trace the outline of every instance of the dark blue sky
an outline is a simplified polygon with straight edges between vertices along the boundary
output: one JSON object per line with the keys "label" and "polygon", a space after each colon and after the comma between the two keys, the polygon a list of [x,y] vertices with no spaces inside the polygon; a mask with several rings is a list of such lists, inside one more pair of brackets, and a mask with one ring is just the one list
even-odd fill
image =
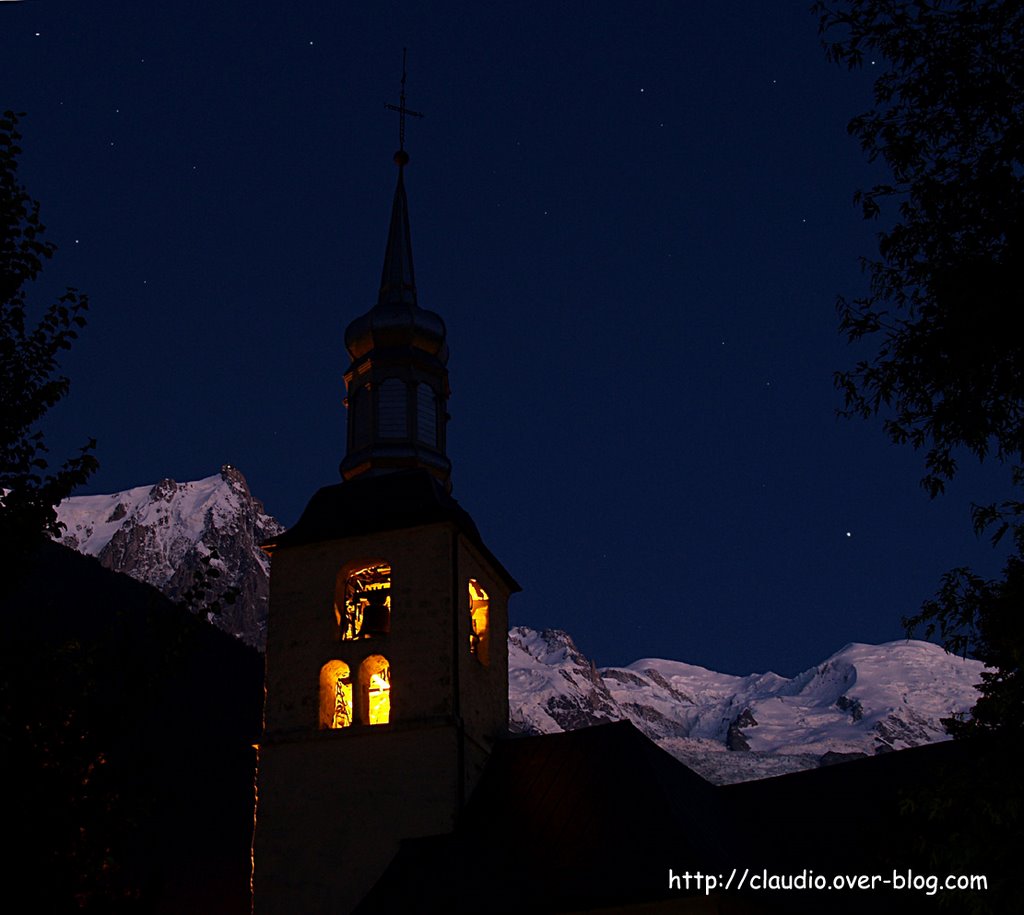
{"label": "dark blue sky", "polygon": [[88,492],[209,476],[225,462],[238,465],[272,514],[290,525],[316,487],[335,482],[343,447],[343,328],[375,301],[395,174],[396,120],[383,104],[397,101],[402,46],[409,47],[408,105],[427,114],[409,125],[407,182],[420,304],[446,318],[452,355],[449,443],[456,497],[472,513],[489,545],[525,587],[512,603],[512,623],[565,628],[601,666],[661,655],[732,672],[797,672],[851,641],[892,640],[947,567],[989,556],[970,533],[968,504],[986,495],[974,473],[933,504],[918,487],[920,456],[887,444],[878,423],[836,420],[832,373],[857,357],[836,332],[835,295],[863,290],[857,256],[872,253],[875,227],[861,222],[851,194],[877,177],[845,130],[847,120],[870,104],[871,72],[850,74],[826,63],[807,3],[452,3],[54,2],[0,3],[0,105],[24,112],[22,174],[59,249],[34,300],[73,284],[91,295],[90,325],[64,363],[73,391],[46,424],[55,456],[95,436],[102,465]]}

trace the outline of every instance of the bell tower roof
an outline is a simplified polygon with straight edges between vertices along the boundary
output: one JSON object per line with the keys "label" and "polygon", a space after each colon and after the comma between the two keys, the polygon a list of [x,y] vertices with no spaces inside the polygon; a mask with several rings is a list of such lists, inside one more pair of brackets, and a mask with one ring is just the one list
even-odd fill
{"label": "bell tower roof", "polygon": [[345,332],[345,345],[352,362],[345,374],[347,418],[347,448],[339,469],[345,481],[366,475],[371,477],[411,469],[425,469],[449,490],[451,464],[446,454],[447,403],[449,392],[447,369],[448,353],[445,322],[438,314],[418,307],[404,171],[410,160],[404,146],[405,116],[423,117],[406,106],[404,60],[400,105],[386,105],[400,115],[399,148],[393,157],[399,173],[393,198],[377,304],[350,323]]}
{"label": "bell tower roof", "polygon": [[404,150],[399,150],[394,157],[400,171],[393,199],[377,304],[367,312],[350,323],[345,334],[345,345],[354,363],[362,359],[373,349],[411,346],[436,357],[443,363],[447,363],[446,328],[442,317],[418,306],[414,272],[408,203],[404,182],[404,169],[410,158]]}

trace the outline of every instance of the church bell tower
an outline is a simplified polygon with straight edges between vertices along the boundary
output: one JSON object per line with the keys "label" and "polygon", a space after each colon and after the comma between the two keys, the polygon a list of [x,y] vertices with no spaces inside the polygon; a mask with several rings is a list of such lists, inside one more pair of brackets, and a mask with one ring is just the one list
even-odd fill
{"label": "church bell tower", "polygon": [[[340,467],[343,482],[318,490],[295,526],[264,547],[272,556],[266,668],[265,730],[259,753],[254,861],[255,913],[348,912],[366,895],[406,838],[449,833],[496,740],[506,733],[508,717],[507,602],[519,586],[484,544],[472,519],[451,496],[451,465],[446,452],[448,384],[446,330],[441,316],[418,306],[403,172],[410,161],[400,137],[397,183],[391,213],[381,285],[375,306],[349,324],[344,340],[351,362],[346,372],[347,450]],[[404,77],[399,112],[404,133]]]}

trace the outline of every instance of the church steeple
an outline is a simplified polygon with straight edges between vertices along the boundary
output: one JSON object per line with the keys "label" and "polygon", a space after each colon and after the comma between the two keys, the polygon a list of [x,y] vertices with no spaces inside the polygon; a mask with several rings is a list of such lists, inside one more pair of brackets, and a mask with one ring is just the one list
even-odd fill
{"label": "church steeple", "polygon": [[[394,304],[408,304],[413,306],[417,304],[407,199],[404,184],[404,163],[399,165],[399,175],[393,201],[391,217],[377,305]],[[396,161],[400,154],[408,162],[408,155],[401,151],[396,154]]]}
{"label": "church steeple", "polygon": [[405,91],[406,79],[406,50],[403,48],[403,68],[399,105],[385,104],[386,108],[399,113],[399,148],[393,156],[399,172],[393,203],[380,290],[378,298],[378,306],[389,302],[416,305],[416,293],[409,224],[408,207],[404,184],[404,169],[411,159],[405,149],[405,115],[422,118],[424,114],[407,108]]}
{"label": "church steeple", "polygon": [[259,805],[253,856],[254,911],[259,915],[351,912],[372,888],[405,839],[451,833],[496,741],[508,732],[508,598],[520,587],[485,545],[472,518],[450,495],[450,465],[444,449],[448,391],[446,330],[440,316],[417,305],[404,178],[408,158],[400,135],[398,174],[377,304],[349,325],[344,340],[352,362],[346,372],[349,444],[340,468],[345,481],[318,490],[295,526],[263,546],[272,556],[267,632],[265,720],[258,767]]}
{"label": "church steeple", "polygon": [[400,147],[393,158],[399,170],[393,202],[377,304],[347,327],[344,341],[352,361],[346,373],[347,450],[339,468],[344,480],[416,468],[427,470],[450,490],[450,462],[445,452],[448,395],[446,327],[439,314],[418,307],[414,272],[404,171],[410,159],[404,148],[404,115],[422,116],[405,107],[404,72],[400,106],[387,106],[400,114]]}

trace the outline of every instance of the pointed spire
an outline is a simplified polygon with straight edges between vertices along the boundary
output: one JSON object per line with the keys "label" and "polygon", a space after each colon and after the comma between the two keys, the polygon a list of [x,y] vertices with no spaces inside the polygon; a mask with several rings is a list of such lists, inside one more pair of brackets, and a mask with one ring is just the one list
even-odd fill
{"label": "pointed spire", "polygon": [[400,170],[394,198],[380,289],[377,307],[388,305],[417,305],[407,202],[404,186],[404,167],[409,163],[409,156],[404,147],[406,115],[422,118],[422,113],[406,108],[406,66],[407,52],[403,47],[403,69],[399,105],[385,104],[386,108],[399,113],[399,149],[394,155],[394,161]]}
{"label": "pointed spire", "polygon": [[403,53],[403,74],[399,105],[385,106],[399,114],[399,148],[393,159],[399,170],[392,208],[378,300],[370,310],[347,325],[344,342],[352,361],[344,376],[348,412],[346,453],[339,468],[345,480],[415,469],[427,471],[450,492],[451,463],[446,454],[447,401],[450,393],[446,365],[448,357],[445,322],[438,314],[418,307],[412,255],[407,198],[404,185],[404,170],[410,159],[404,148],[405,116],[423,117],[405,106],[405,57]]}
{"label": "pointed spire", "polygon": [[403,153],[404,162],[396,152],[396,161],[399,165],[399,176],[394,196],[380,288],[377,305],[417,305],[407,200],[403,180],[405,162],[409,157]]}

